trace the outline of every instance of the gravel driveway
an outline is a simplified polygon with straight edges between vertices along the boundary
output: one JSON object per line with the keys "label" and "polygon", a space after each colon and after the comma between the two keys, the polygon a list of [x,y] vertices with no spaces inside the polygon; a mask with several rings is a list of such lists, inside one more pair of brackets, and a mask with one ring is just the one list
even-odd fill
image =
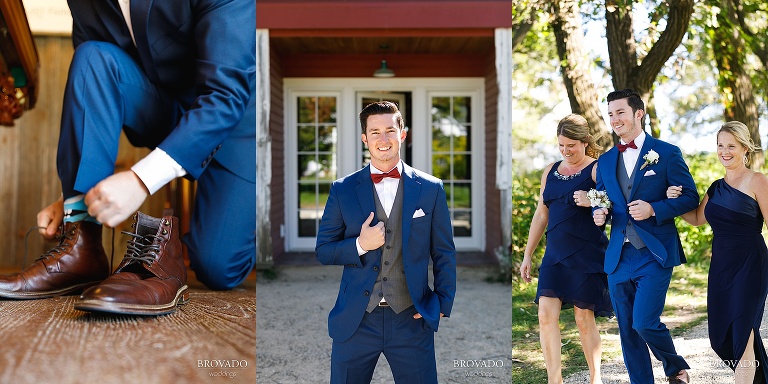
{"label": "gravel driveway", "polygon": [[[300,267],[282,267],[276,280],[257,279],[257,339],[257,380],[259,384],[283,383],[288,384],[325,383],[329,382],[331,341],[327,333],[327,316],[335,301],[343,268],[334,266],[304,266]],[[511,379],[511,286],[487,283],[483,279],[495,271],[484,268],[459,267],[457,271],[457,291],[451,317],[442,321],[435,338],[438,378],[440,383],[509,383]],[[392,383],[393,379],[383,354],[374,373],[373,383]],[[494,367],[473,367],[474,361],[485,361],[485,365],[497,365]]]}
{"label": "gravel driveway", "polygon": [[[677,352],[683,356],[692,368],[689,372],[692,384],[709,384],[734,383],[733,371],[729,368],[722,367],[721,361],[710,347],[707,328],[709,324],[705,321],[674,340]],[[622,358],[620,357],[615,360],[607,362],[603,362],[601,371],[604,384],[624,384],[630,382]],[[589,375],[588,371],[582,371],[565,378],[565,384],[588,383]],[[666,383],[661,363],[651,355],[656,383]],[[764,310],[763,320],[760,331],[765,344],[768,333],[768,312]]]}

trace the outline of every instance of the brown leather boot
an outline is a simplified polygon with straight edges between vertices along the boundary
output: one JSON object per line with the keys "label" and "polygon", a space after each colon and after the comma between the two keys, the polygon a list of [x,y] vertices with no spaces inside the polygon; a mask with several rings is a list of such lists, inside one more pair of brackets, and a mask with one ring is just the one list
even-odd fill
{"label": "brown leather boot", "polygon": [[177,218],[172,216],[156,218],[138,212],[135,216],[135,233],[122,232],[134,238],[128,241],[128,250],[123,260],[114,273],[100,284],[85,291],[75,305],[76,310],[136,315],[160,315],[174,312],[178,304],[183,304],[188,301],[187,272],[184,264],[179,236],[179,223]]}
{"label": "brown leather boot", "polygon": [[40,299],[63,295],[79,291],[99,283],[110,274],[109,265],[102,243],[102,225],[86,221],[64,223],[58,245],[38,258],[35,262],[19,272],[6,275],[0,275],[0,297],[16,299]]}

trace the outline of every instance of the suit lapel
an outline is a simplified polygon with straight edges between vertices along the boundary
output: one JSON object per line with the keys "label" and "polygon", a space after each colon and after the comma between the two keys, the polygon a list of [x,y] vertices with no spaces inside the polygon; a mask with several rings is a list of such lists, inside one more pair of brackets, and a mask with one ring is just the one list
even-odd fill
{"label": "suit lapel", "polygon": [[[603,175],[602,180],[607,192],[614,204],[619,203],[620,206],[624,206],[627,203],[624,199],[624,195],[618,182],[617,177],[619,151],[615,147],[610,150],[601,156],[600,161],[598,164],[598,171]],[[602,170],[604,166],[606,170]]]}
{"label": "suit lapel", "polygon": [[150,80],[157,82],[159,78],[154,64],[152,58],[148,35],[148,21],[150,10],[154,0],[131,0],[130,4],[131,22],[134,36],[139,54],[139,59]]}
{"label": "suit lapel", "polygon": [[374,199],[374,190],[373,183],[370,176],[370,164],[360,171],[357,178],[358,184],[356,187],[356,192],[360,206],[361,211],[366,218],[373,211],[375,215],[376,209]]}
{"label": "suit lapel", "polygon": [[643,175],[646,171],[647,167],[642,170],[639,169],[645,161],[642,157],[651,149],[655,146],[655,139],[648,134],[646,134],[646,138],[640,151],[640,154],[634,168],[633,175],[631,182],[632,188],[630,193],[630,197],[629,201],[633,201],[636,192],[639,188],[639,184],[643,181]]}
{"label": "suit lapel", "polygon": [[403,164],[403,203],[402,220],[401,224],[402,232],[402,247],[404,254],[403,262],[407,262],[408,259],[405,256],[405,252],[408,248],[409,243],[412,219],[417,207],[420,194],[421,184],[415,175],[413,169],[404,163]]}

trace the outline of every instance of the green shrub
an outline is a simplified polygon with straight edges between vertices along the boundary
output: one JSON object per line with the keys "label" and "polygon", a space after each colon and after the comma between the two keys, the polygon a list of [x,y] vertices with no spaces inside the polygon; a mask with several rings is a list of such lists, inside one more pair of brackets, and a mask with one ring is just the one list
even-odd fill
{"label": "green shrub", "polygon": [[[517,175],[513,180],[512,199],[512,237],[511,254],[512,280],[515,281],[519,276],[519,268],[523,258],[531,222],[534,213],[538,202],[540,189],[542,170]],[[540,261],[544,251],[543,243],[537,248],[533,255],[534,262]]]}
{"label": "green shrub", "polygon": [[[707,224],[697,227],[690,225],[678,217],[676,220],[678,231],[688,263],[698,265],[704,264],[708,265],[711,255],[711,250],[712,232],[711,227]],[[700,200],[705,194],[711,183],[717,179],[722,178],[725,172],[717,157],[716,153],[701,153],[685,156],[685,160],[688,165],[696,185]]]}

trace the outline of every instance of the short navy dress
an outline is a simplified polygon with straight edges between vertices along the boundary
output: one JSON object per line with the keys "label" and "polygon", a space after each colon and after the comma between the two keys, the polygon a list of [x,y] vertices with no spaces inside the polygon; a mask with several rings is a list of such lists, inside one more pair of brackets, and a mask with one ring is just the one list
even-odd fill
{"label": "short navy dress", "polygon": [[562,309],[576,307],[594,311],[595,316],[611,317],[613,313],[604,266],[605,252],[608,242],[603,229],[595,225],[592,217],[591,208],[576,206],[572,195],[578,190],[588,191],[596,186],[591,176],[595,161],[576,174],[567,177],[556,172],[560,162],[555,163],[547,176],[545,188],[543,192],[543,202],[549,209],[549,216],[546,234],[546,247],[539,272],[539,279],[535,302],[538,303],[540,296],[559,298],[562,302]]}
{"label": "short navy dress", "polygon": [[762,234],[764,219],[757,201],[751,197],[727,184],[722,178],[712,183],[707,192],[708,202],[705,208],[705,216],[713,231],[712,256],[708,279],[708,322],[710,342],[714,352],[732,368],[745,350],[751,332],[754,332],[754,346],[756,359],[760,363],[744,362],[744,366],[758,366],[754,382],[759,383],[765,382],[768,375],[768,359],[759,331],[768,292],[768,249]]}

